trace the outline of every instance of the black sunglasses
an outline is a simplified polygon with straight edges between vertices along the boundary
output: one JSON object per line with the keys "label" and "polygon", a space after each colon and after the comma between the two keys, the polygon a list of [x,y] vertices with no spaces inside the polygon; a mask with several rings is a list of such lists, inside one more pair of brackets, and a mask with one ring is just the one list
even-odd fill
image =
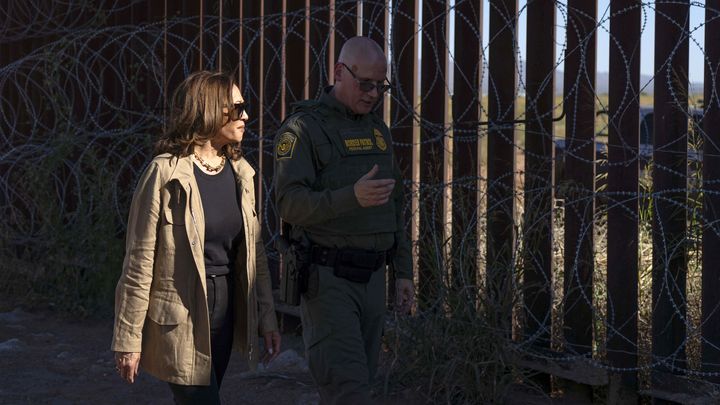
{"label": "black sunglasses", "polygon": [[245,112],[247,112],[249,107],[247,102],[243,102],[241,103],[234,103],[232,108],[229,111],[227,115],[228,115],[229,119],[233,121],[240,120]]}
{"label": "black sunglasses", "polygon": [[[360,90],[367,93],[372,91],[374,89],[378,90],[377,91],[379,95],[390,89],[391,85],[383,82],[379,83],[369,80],[362,80],[358,79],[354,72],[344,63],[340,62],[348,71],[351,75],[357,82]],[[386,81],[388,79],[383,79]]]}

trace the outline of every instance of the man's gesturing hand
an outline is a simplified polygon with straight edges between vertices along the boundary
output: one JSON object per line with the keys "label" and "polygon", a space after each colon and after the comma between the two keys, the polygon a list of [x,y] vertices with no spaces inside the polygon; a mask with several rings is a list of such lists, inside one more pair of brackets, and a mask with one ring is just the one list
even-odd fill
{"label": "man's gesturing hand", "polygon": [[354,185],[354,193],[359,204],[363,207],[368,207],[382,205],[388,202],[395,185],[395,179],[371,179],[378,173],[379,169],[378,164],[375,164],[372,169],[358,180]]}

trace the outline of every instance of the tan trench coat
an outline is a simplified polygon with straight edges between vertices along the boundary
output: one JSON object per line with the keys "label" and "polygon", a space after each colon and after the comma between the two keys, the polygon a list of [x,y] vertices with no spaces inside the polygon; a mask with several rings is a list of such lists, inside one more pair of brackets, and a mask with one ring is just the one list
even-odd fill
{"label": "tan trench coat", "polygon": [[[193,163],[189,157],[179,158],[164,153],[153,159],[139,181],[130,209],[123,271],[116,288],[114,329],[111,350],[123,352],[141,352],[141,368],[161,380],[183,385],[209,385],[211,372],[210,332],[203,253],[205,223],[199,190],[193,174]],[[245,234],[245,247],[239,249],[235,274],[235,298],[234,349],[245,354],[252,368],[258,361],[258,335],[278,329],[274,310],[269,273],[255,207],[253,168],[243,159],[231,163],[238,183]]]}

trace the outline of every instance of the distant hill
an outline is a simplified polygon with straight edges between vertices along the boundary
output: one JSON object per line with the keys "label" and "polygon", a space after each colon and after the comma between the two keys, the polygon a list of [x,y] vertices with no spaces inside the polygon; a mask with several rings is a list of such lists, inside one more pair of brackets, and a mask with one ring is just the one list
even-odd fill
{"label": "distant hill", "polygon": [[[598,72],[596,75],[596,85],[597,93],[601,94],[609,92],[609,82],[610,80],[608,72]],[[640,84],[641,92],[647,94],[654,94],[654,82],[652,76],[648,75],[641,75]],[[562,94],[564,81],[564,76],[562,71],[557,71],[555,75],[555,81],[554,86],[556,95]],[[690,92],[695,94],[703,92],[703,82],[694,82],[690,84]],[[483,94],[487,94],[488,90],[488,83],[487,76],[484,76],[482,86]]]}

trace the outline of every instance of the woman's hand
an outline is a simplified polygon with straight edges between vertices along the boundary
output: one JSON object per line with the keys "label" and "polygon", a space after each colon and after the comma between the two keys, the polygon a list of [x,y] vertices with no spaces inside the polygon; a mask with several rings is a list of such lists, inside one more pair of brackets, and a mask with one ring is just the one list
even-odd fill
{"label": "woman's hand", "polygon": [[280,351],[281,337],[278,331],[273,331],[264,333],[264,341],[265,351],[262,358],[262,363],[266,365],[277,357]]}
{"label": "woman's hand", "polygon": [[116,369],[121,377],[129,383],[134,383],[136,377],[139,373],[139,366],[141,355],[141,353],[123,352],[115,352]]}

